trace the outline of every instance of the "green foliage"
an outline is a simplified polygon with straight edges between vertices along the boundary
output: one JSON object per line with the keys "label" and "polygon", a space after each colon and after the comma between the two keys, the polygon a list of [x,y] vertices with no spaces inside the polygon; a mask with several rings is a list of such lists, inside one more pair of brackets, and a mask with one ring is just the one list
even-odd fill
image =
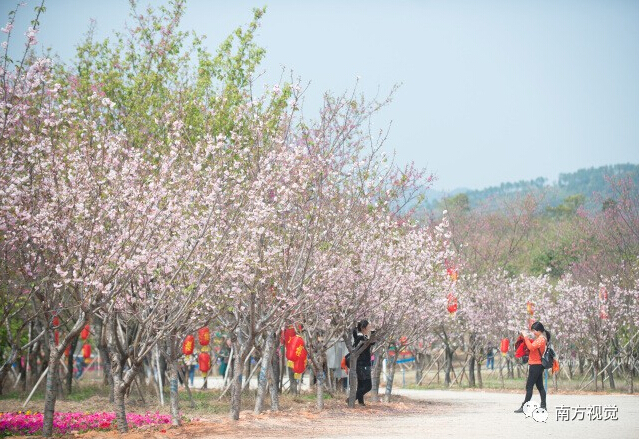
{"label": "green foliage", "polygon": [[440,206],[444,209],[455,209],[464,212],[468,212],[470,209],[470,205],[469,196],[465,193],[461,193],[450,197],[444,198],[441,202]]}
{"label": "green foliage", "polygon": [[538,249],[538,252],[532,254],[531,264],[528,268],[529,273],[535,275],[542,275],[546,273],[552,278],[557,279],[567,272],[568,272],[572,264],[578,262],[578,258],[574,255],[568,254],[563,251],[562,248],[550,248],[545,246],[545,247]]}
{"label": "green foliage", "polygon": [[563,203],[555,207],[550,206],[546,208],[547,212],[554,217],[565,217],[575,215],[580,207],[584,206],[586,199],[585,195],[578,193],[580,194],[571,195],[564,199]]}
{"label": "green foliage", "polygon": [[[238,28],[222,42],[215,56],[204,48],[204,37],[180,30],[179,25],[185,11],[185,0],[175,0],[157,10],[149,8],[144,15],[136,11],[136,3],[132,2],[131,16],[135,24],[127,34],[116,34],[115,43],[109,40],[95,41],[93,26],[89,29],[83,43],[78,46],[76,56],[70,67],[62,66],[57,69],[57,81],[70,87],[63,87],[64,98],[69,99],[82,114],[96,120],[98,129],[124,131],[132,145],[152,152],[164,152],[175,139],[176,133],[190,145],[208,135],[215,137],[241,131],[241,123],[235,117],[237,110],[252,101],[251,86],[256,69],[266,52],[254,42],[254,37],[265,9],[256,9],[252,20],[246,28]],[[274,128],[287,105],[291,88],[284,84],[282,93],[274,96],[267,107],[256,109],[272,113],[271,124]],[[111,111],[95,114],[93,102],[104,97],[114,103]]]}

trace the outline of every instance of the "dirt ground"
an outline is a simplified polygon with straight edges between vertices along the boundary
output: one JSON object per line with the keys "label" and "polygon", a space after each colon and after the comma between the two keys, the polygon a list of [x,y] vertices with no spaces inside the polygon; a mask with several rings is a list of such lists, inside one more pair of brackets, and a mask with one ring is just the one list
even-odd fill
{"label": "dirt ground", "polygon": [[[603,394],[552,394],[548,395],[549,416],[546,422],[536,422],[533,418],[513,413],[523,399],[523,392],[499,392],[475,390],[417,390],[397,389],[392,403],[368,403],[366,407],[347,408],[344,400],[328,400],[324,411],[316,412],[314,402],[305,400],[294,406],[278,412],[255,415],[250,411],[242,411],[240,421],[232,421],[224,414],[202,415],[180,428],[165,427],[137,430],[123,436],[113,432],[90,432],[74,436],[81,438],[119,438],[126,439],[159,438],[279,438],[460,438],[473,437],[512,438],[515,434],[525,432],[534,433],[536,438],[639,438],[639,395]],[[568,410],[572,418],[582,406],[614,406],[617,420],[593,420],[576,418],[564,420],[558,418],[558,408]],[[63,411],[80,409],[69,402],[60,402],[56,409]],[[539,402],[539,396],[535,392],[533,402]]]}

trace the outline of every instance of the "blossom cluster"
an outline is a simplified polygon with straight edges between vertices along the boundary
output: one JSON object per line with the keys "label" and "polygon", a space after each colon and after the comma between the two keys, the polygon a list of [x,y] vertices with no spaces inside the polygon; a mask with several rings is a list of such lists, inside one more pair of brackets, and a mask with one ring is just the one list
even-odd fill
{"label": "blossom cluster", "polygon": [[[54,432],[61,434],[67,434],[74,431],[81,432],[91,430],[109,430],[115,428],[115,414],[106,412],[97,413],[61,412],[55,412],[53,424]],[[41,433],[43,426],[43,413],[25,411],[27,412],[17,412],[0,413],[0,437],[15,435],[32,435]],[[143,415],[139,414],[129,413],[126,420],[130,426],[139,427],[145,425],[153,425],[170,424],[171,416],[157,413],[147,413]]]}

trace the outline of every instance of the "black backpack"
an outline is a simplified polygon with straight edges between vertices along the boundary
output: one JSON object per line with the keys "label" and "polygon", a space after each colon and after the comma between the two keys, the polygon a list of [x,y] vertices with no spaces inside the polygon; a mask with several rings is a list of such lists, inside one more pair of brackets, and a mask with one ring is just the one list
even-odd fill
{"label": "black backpack", "polygon": [[[548,344],[547,342],[546,347],[544,354],[541,353],[541,362],[544,369],[548,369],[552,368],[553,364],[553,361],[556,356],[555,352],[552,346],[551,347],[549,342]],[[539,352],[541,352],[539,348]]]}

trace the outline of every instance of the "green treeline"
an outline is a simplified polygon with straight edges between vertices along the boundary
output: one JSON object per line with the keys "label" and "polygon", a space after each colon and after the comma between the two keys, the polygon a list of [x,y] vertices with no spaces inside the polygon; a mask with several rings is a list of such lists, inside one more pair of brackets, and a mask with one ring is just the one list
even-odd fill
{"label": "green treeline", "polygon": [[467,273],[481,273],[500,268],[511,274],[546,275],[556,279],[569,274],[583,281],[599,283],[608,278],[617,277],[622,283],[631,287],[638,277],[638,165],[621,164],[581,170],[574,173],[561,174],[557,184],[545,186],[542,178],[526,182],[508,183],[478,191],[471,191],[442,198],[430,208],[417,215],[424,221],[435,220],[445,210],[450,221],[451,239],[455,247],[459,263]]}
{"label": "green treeline", "polygon": [[[575,195],[583,195],[587,203],[586,207],[592,210],[598,206],[591,202],[594,194],[612,196],[611,188],[606,179],[612,178],[631,177],[635,183],[635,187],[638,188],[639,165],[629,163],[603,166],[595,168],[581,169],[571,173],[560,173],[558,181],[548,185],[547,179],[540,177],[529,181],[521,180],[517,182],[509,182],[479,190],[464,191],[467,196],[472,207],[487,203],[493,200],[499,205],[496,199],[501,197],[510,196],[514,194],[535,193],[546,192],[546,204],[554,207],[563,203],[566,198]],[[437,202],[432,202],[432,208],[441,207]]]}

